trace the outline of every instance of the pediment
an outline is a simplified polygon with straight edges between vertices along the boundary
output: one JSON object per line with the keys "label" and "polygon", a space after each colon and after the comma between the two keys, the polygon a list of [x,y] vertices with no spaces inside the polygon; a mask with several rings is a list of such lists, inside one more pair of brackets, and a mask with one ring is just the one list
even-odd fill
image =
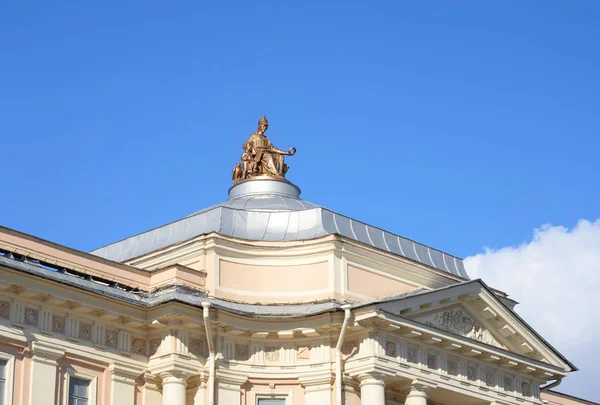
{"label": "pediment", "polygon": [[434,290],[418,292],[376,303],[376,309],[434,329],[491,346],[503,351],[507,351],[571,371],[577,369],[534,330],[513,310],[512,306],[505,304],[506,296],[499,296],[479,279]]}
{"label": "pediment", "polygon": [[465,337],[503,349],[508,349],[506,345],[502,344],[494,335],[491,331],[480,323],[463,308],[460,306],[455,306],[428,314],[414,318],[415,321]]}

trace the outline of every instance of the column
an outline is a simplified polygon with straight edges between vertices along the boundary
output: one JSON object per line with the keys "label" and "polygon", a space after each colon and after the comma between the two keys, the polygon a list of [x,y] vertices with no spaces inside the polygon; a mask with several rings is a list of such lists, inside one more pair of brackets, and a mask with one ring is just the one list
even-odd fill
{"label": "column", "polygon": [[174,371],[165,372],[161,373],[163,392],[163,405],[186,405],[186,376],[184,372],[179,372],[172,370]]}
{"label": "column", "polygon": [[361,397],[361,405],[385,405],[385,377],[382,375],[373,373],[375,374],[364,374],[359,376]]}
{"label": "column", "polygon": [[123,364],[115,363],[109,366],[109,372],[111,376],[111,404],[133,404],[135,401],[135,391],[136,379],[142,374],[142,370],[133,369]]}
{"label": "column", "polygon": [[65,352],[54,347],[44,345],[38,341],[34,341],[31,345],[31,350],[33,354],[31,361],[31,374],[29,379],[30,389],[30,405],[53,405],[56,403],[57,379],[57,360],[64,356]]}
{"label": "column", "polygon": [[431,388],[425,385],[413,382],[410,393],[408,395],[405,402],[405,405],[427,405],[427,391]]}

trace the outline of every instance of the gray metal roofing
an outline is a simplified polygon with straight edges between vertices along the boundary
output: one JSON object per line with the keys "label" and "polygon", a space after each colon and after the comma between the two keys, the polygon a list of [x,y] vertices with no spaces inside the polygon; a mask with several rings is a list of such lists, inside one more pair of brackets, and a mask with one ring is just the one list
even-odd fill
{"label": "gray metal roofing", "polygon": [[89,253],[114,261],[121,262],[179,243],[197,236],[214,232],[223,235],[246,240],[261,241],[295,241],[308,240],[332,234],[338,234],[381,250],[395,254],[448,273],[468,279],[462,259],[345,216],[295,197],[284,195],[273,194],[269,195],[247,195],[230,199],[224,202],[200,211],[182,219],[103,247]]}
{"label": "gray metal roofing", "polygon": [[299,317],[321,313],[334,309],[343,304],[334,300],[315,303],[291,304],[277,304],[269,305],[238,303],[213,297],[208,297],[205,293],[182,286],[170,286],[164,289],[150,292],[138,291],[130,291],[101,282],[95,281],[89,277],[83,277],[64,271],[59,271],[24,257],[18,260],[9,256],[0,255],[0,265],[56,282],[74,287],[141,307],[153,307],[171,301],[176,301],[186,304],[200,307],[203,302],[210,302],[214,307],[235,313],[257,317]]}

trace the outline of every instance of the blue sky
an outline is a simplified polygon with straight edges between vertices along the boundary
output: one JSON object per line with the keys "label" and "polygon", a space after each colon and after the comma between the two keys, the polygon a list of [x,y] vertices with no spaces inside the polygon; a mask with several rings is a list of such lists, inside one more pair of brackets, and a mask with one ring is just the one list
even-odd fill
{"label": "blue sky", "polygon": [[[581,218],[594,222],[599,216],[600,51],[600,1],[471,1],[449,0],[433,2],[302,1],[220,2],[6,2],[0,8],[0,133],[4,182],[0,200],[0,224],[82,250],[89,250],[181,217],[227,198],[231,169],[241,153],[241,145],[264,113],[270,118],[269,136],[279,148],[297,147],[287,178],[302,187],[304,199],[462,257],[479,254],[485,246],[496,250],[531,240],[533,231],[546,223],[573,229]],[[582,395],[592,392],[578,375],[563,390]]]}

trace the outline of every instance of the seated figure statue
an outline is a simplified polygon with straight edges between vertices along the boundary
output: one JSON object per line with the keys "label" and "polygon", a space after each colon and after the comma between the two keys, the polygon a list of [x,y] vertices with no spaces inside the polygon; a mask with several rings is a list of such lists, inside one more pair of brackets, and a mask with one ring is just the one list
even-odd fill
{"label": "seated figure statue", "polygon": [[233,180],[235,184],[247,179],[260,178],[284,179],[287,171],[288,167],[284,162],[284,155],[293,156],[297,150],[293,147],[286,151],[281,151],[272,144],[265,134],[268,127],[268,121],[265,115],[259,119],[257,131],[251,134],[246,142],[242,145],[244,152],[242,155],[242,164],[234,169]]}

